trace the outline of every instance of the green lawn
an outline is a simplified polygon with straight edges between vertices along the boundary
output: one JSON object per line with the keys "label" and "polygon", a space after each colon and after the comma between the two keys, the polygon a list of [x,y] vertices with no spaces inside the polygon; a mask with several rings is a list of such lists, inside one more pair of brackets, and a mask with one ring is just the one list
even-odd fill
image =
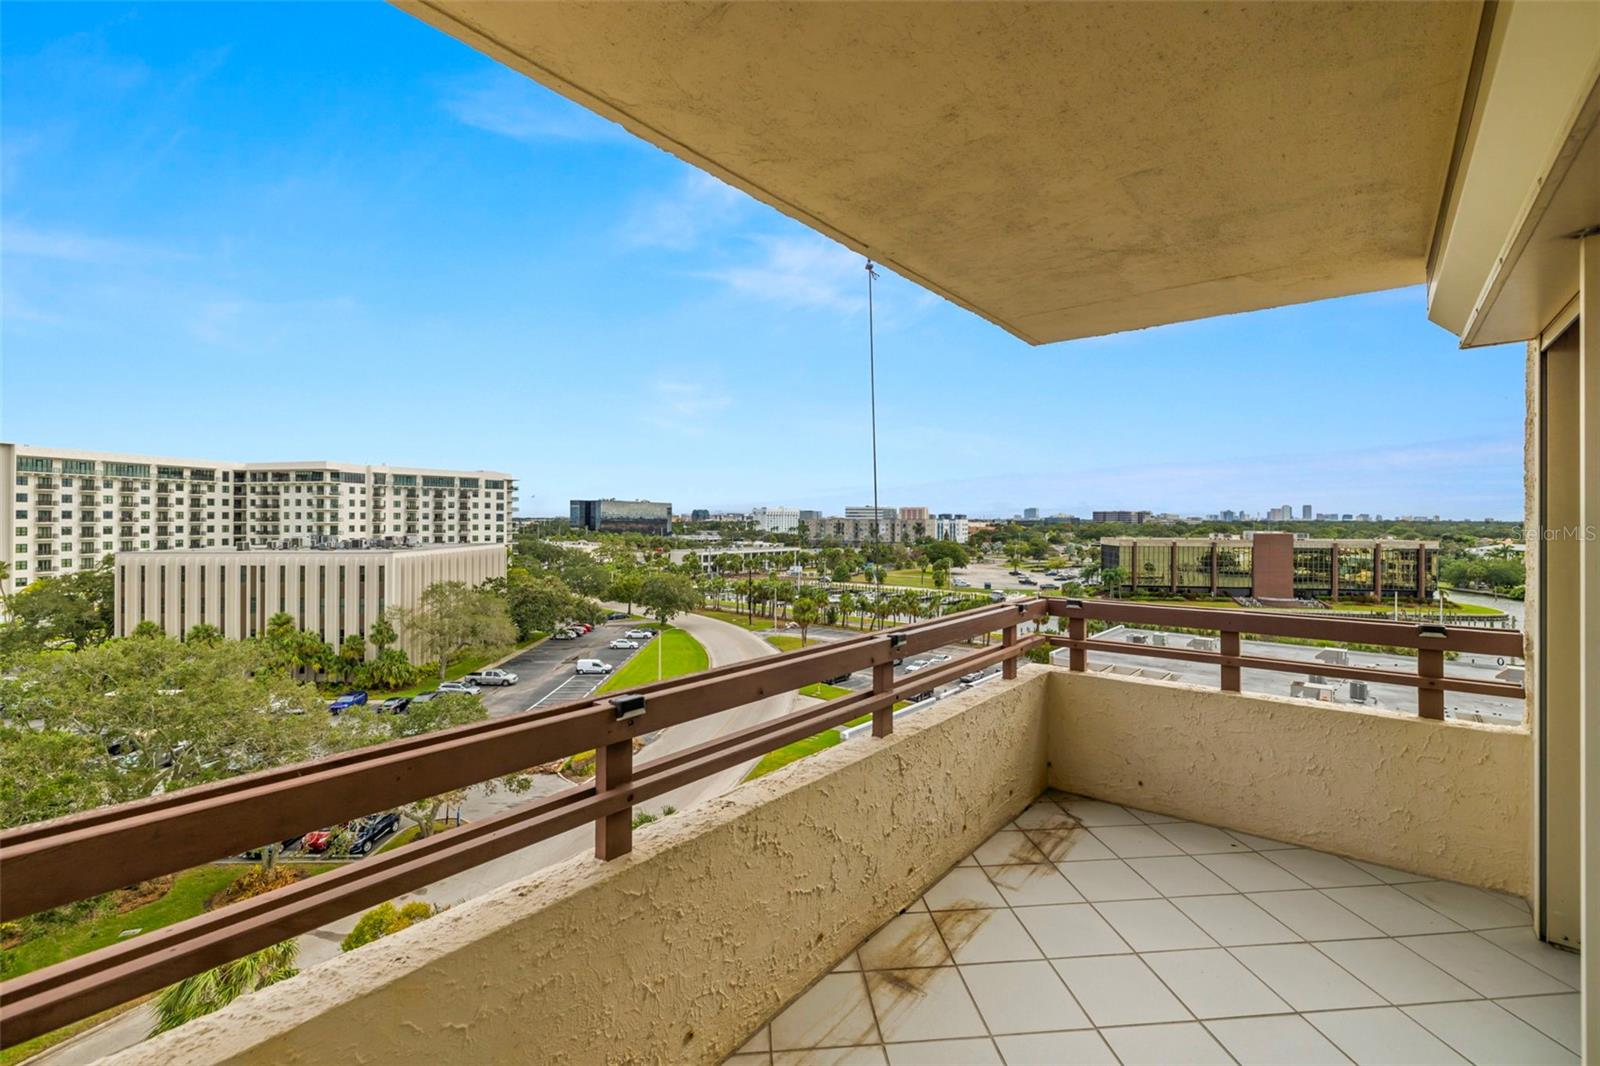
{"label": "green lawn", "polygon": [[693,613],[728,623],[753,632],[758,632],[772,629],[772,622],[770,616],[755,615],[753,620],[748,620],[745,613],[719,609],[702,609]]}
{"label": "green lawn", "polygon": [[807,756],[838,744],[842,741],[842,736],[838,729],[829,729],[813,736],[793,743],[773,751],[764,756],[745,780],[753,780]]}
{"label": "green lawn", "polygon": [[[126,939],[118,935],[125,930],[137,929],[148,933],[202,913],[208,900],[255,866],[251,864],[237,863],[202,866],[177,874],[170,889],[160,898],[122,913],[107,912],[56,926],[43,934],[4,951],[4,978],[9,979]],[[319,873],[338,864],[304,864],[308,873]]]}
{"label": "green lawn", "polygon": [[770,635],[765,638],[769,643],[783,652],[789,652],[799,650],[802,646],[802,640],[799,636],[781,635]]}
{"label": "green lawn", "polygon": [[[668,625],[661,634],[645,645],[620,669],[616,671],[597,689],[597,694],[633,688],[659,680],[677,677],[705,670],[709,664],[708,656],[703,646],[685,631]],[[661,668],[658,673],[658,656]]]}
{"label": "green lawn", "polygon": [[798,691],[800,695],[826,700],[851,695],[851,690],[842,687],[819,682],[805,686]]}
{"label": "green lawn", "polygon": [[201,913],[207,900],[251,868],[246,864],[201,867],[178,874],[171,889],[159,899],[124,913],[108,913],[57,928],[5,951],[4,976],[9,979],[117,942],[122,931],[132,929],[149,932]]}

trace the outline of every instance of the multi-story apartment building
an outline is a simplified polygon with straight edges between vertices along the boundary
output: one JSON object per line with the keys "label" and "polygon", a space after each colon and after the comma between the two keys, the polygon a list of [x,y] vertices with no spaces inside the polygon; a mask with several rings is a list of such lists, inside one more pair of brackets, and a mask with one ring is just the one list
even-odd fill
{"label": "multi-story apartment building", "polygon": [[898,517],[903,521],[928,521],[930,517],[929,507],[900,507],[898,511]]}
{"label": "multi-story apartment building", "polygon": [[1110,537],[1100,539],[1102,571],[1121,571],[1120,591],[1194,595],[1234,595],[1270,599],[1315,598],[1337,601],[1341,599],[1382,599],[1393,595],[1420,600],[1431,597],[1436,586],[1439,542],[1385,539],[1312,539],[1286,533],[1255,532],[1242,538],[1156,538]]}
{"label": "multi-story apartment building", "polygon": [[1100,523],[1142,524],[1150,518],[1150,511],[1106,510],[1107,511],[1097,510],[1092,512],[1092,522]]}
{"label": "multi-story apartment building", "polygon": [[608,532],[636,532],[664,536],[671,535],[672,512],[671,503],[642,500],[621,500],[610,498],[589,500],[570,500],[570,525],[575,528]]}
{"label": "multi-story apartment building", "polygon": [[14,589],[39,576],[57,576],[90,567],[112,552],[321,548],[339,546],[509,543],[517,486],[510,474],[491,471],[458,471],[331,462],[245,463],[72,450],[0,442],[0,472],[12,496],[0,514],[0,558],[10,565]]}
{"label": "multi-story apartment building", "polygon": [[798,509],[782,507],[757,507],[752,509],[751,520],[757,529],[766,532],[797,533],[800,520],[800,513]]}
{"label": "multi-story apartment building", "polygon": [[845,519],[862,520],[869,520],[876,517],[886,521],[900,519],[899,510],[894,507],[876,507],[864,505],[860,506],[846,506],[844,515]]}
{"label": "multi-story apartment building", "polygon": [[934,520],[934,539],[951,541],[964,544],[968,542],[970,530],[968,517],[964,514],[939,513]]}

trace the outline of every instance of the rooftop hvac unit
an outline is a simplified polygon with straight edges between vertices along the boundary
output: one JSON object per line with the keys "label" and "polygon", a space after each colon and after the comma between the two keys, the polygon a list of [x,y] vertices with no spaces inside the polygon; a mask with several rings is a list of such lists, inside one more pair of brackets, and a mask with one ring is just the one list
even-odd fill
{"label": "rooftop hvac unit", "polygon": [[1327,684],[1327,680],[1324,676],[1312,674],[1308,675],[1308,679],[1311,684],[1316,684],[1318,685]]}
{"label": "rooftop hvac unit", "polygon": [[1163,647],[1167,646],[1167,636],[1164,634],[1154,634],[1151,639],[1151,643],[1155,646]]}
{"label": "rooftop hvac unit", "polygon": [[1188,646],[1192,649],[1207,652],[1215,652],[1219,651],[1219,642],[1216,638],[1200,637],[1194,637],[1188,642]]}
{"label": "rooftop hvac unit", "polygon": [[1368,683],[1365,681],[1354,680],[1349,682],[1348,690],[1350,699],[1353,702],[1366,703],[1368,699]]}
{"label": "rooftop hvac unit", "polygon": [[1130,634],[1128,638],[1128,642],[1134,644],[1147,644],[1149,641],[1149,636],[1145,634]]}

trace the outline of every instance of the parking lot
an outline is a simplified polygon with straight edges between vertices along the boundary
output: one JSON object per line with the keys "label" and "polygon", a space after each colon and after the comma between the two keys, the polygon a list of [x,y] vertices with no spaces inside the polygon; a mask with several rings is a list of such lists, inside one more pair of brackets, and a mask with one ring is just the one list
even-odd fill
{"label": "parking lot", "polygon": [[652,625],[635,621],[617,620],[598,625],[589,633],[570,641],[545,640],[501,664],[501,668],[519,674],[519,682],[511,687],[484,687],[479,695],[491,717],[504,716],[542,705],[584,698],[607,679],[607,675],[575,675],[573,666],[578,658],[598,658],[618,669],[638,652],[630,650],[611,650],[606,645],[630,629],[641,625],[654,629]]}

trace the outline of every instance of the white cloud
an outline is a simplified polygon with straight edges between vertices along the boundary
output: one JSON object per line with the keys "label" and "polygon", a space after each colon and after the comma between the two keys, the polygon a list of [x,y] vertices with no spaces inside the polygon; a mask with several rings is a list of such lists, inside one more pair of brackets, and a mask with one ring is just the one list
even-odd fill
{"label": "white cloud", "polygon": [[503,69],[496,69],[481,75],[459,81],[446,90],[442,104],[446,111],[466,125],[529,143],[628,141],[633,140],[621,127],[565,99],[526,77]]}
{"label": "white cloud", "polygon": [[675,381],[658,381],[653,384],[646,400],[647,410],[645,421],[658,428],[692,436],[702,436],[706,431],[705,418],[733,406],[732,396],[702,383]]}
{"label": "white cloud", "polygon": [[71,231],[35,229],[25,224],[6,222],[0,229],[0,254],[86,264],[113,265],[182,259],[189,257],[174,250],[151,245]]}
{"label": "white cloud", "polygon": [[641,202],[630,212],[618,234],[622,242],[630,247],[651,247],[688,252],[725,236],[728,229],[746,218],[754,201],[741,191],[700,170],[688,168],[678,183],[666,194]]}
{"label": "white cloud", "polygon": [[721,282],[742,295],[790,307],[854,313],[864,310],[866,303],[864,264],[862,257],[821,236],[809,235],[800,237],[761,236],[753,238],[760,251],[755,259],[746,263],[703,272],[701,276]]}

